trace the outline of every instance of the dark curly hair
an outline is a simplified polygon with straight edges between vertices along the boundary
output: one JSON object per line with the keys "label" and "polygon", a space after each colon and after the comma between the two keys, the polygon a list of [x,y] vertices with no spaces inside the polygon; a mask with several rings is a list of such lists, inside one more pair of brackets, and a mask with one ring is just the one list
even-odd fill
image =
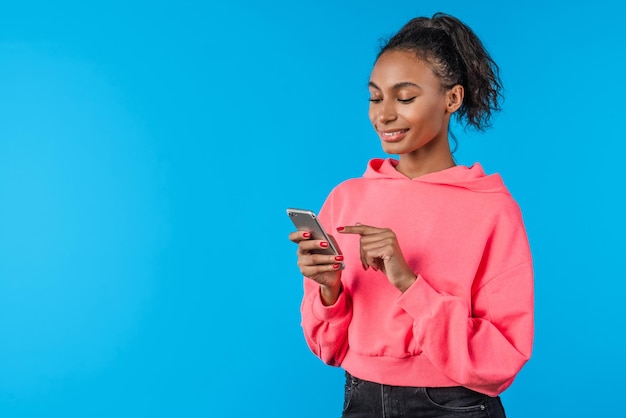
{"label": "dark curly hair", "polygon": [[499,68],[474,32],[466,25],[455,17],[439,12],[430,17],[418,17],[411,20],[381,46],[377,59],[386,51],[399,50],[413,52],[421,59],[429,63],[435,74],[441,79],[442,87],[446,90],[458,84],[463,86],[465,92],[463,102],[456,115],[458,121],[481,131],[490,126],[492,113],[500,110],[502,84],[499,74]]}

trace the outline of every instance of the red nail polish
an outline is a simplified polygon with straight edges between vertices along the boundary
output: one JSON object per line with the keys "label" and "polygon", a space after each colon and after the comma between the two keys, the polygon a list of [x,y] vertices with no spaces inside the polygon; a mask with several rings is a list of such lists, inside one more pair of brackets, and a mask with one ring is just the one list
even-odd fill
{"label": "red nail polish", "polygon": [[341,254],[340,256],[336,256],[335,259],[335,261],[343,261],[344,259],[344,258]]}
{"label": "red nail polish", "polygon": [[321,247],[326,248],[328,247],[328,242],[321,242],[320,245]]}
{"label": "red nail polish", "polygon": [[333,269],[335,269],[335,270],[340,268],[341,265],[339,264],[333,264]]}
{"label": "red nail polish", "polygon": [[305,232],[302,234],[304,238],[309,238],[311,235],[311,233],[307,232]]}
{"label": "red nail polish", "polygon": [[346,228],[342,226],[338,227],[335,229],[339,232],[344,230]]}

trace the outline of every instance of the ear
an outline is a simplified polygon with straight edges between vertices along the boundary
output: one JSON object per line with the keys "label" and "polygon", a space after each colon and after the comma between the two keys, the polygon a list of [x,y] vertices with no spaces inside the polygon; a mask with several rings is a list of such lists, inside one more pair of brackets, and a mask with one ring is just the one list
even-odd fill
{"label": "ear", "polygon": [[453,113],[459,109],[463,102],[464,96],[464,89],[462,85],[459,84],[455,85],[446,92],[446,97],[447,103],[446,108],[449,113]]}

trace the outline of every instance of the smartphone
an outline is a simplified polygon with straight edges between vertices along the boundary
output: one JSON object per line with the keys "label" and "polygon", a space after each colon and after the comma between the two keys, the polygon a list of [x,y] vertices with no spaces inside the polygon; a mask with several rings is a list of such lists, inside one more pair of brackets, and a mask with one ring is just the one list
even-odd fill
{"label": "smartphone", "polygon": [[314,250],[313,253],[331,255],[339,255],[339,253],[331,240],[322,227],[318,220],[316,215],[313,211],[293,208],[288,208],[287,213],[297,230],[310,232],[312,236],[312,239],[319,240],[323,240],[329,243],[329,247],[325,249]]}

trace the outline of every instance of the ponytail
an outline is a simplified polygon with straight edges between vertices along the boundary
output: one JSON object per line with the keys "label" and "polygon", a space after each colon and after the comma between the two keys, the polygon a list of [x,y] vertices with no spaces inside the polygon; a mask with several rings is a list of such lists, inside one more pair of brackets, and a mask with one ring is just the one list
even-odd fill
{"label": "ponytail", "polygon": [[402,50],[412,52],[430,64],[435,74],[440,78],[443,88],[447,90],[458,84],[462,85],[465,91],[463,104],[455,114],[458,120],[481,131],[490,126],[492,113],[500,110],[502,84],[499,74],[499,68],[487,51],[480,40],[469,27],[455,17],[442,13],[435,13],[432,18],[420,17],[411,20],[383,45],[378,55],[391,50]]}

